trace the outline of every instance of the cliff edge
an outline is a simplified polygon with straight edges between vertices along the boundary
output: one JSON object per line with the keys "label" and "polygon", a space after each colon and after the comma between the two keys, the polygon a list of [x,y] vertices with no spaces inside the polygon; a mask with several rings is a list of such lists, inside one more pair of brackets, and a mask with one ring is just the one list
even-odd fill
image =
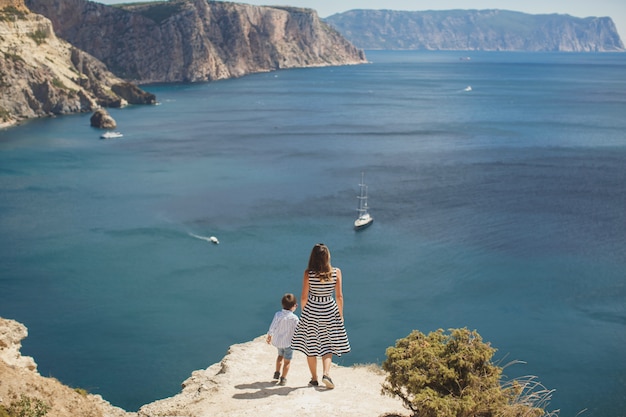
{"label": "cliff edge", "polygon": [[174,82],[200,82],[238,77],[252,73],[291,68],[365,63],[366,59],[363,51],[356,48],[335,30],[321,20],[314,10],[290,7],[271,7],[203,0],[174,0],[124,4],[113,7],[85,0],[25,0],[30,9],[47,17],[51,20],[58,35],[76,47],[89,53],[104,62],[113,73],[127,80],[139,83]]}
{"label": "cliff edge", "polygon": [[21,355],[21,342],[28,334],[27,329],[23,324],[0,317],[0,407],[10,408],[12,404],[19,403],[22,398],[27,397],[33,403],[36,399],[49,408],[45,417],[67,417],[74,416],[97,417],[135,417],[135,413],[127,413],[123,410],[113,406],[98,395],[88,394],[83,391],[73,389],[64,385],[54,378],[44,377],[38,373],[36,364],[33,358]]}
{"label": "cliff edge", "polygon": [[[335,389],[307,386],[310,376],[304,355],[295,352],[286,386],[278,386],[272,378],[276,356],[276,348],[266,344],[264,335],[251,341],[231,346],[223,360],[203,370],[194,371],[190,377],[182,383],[182,391],[177,395],[145,405],[136,413],[129,413],[106,402],[101,396],[83,393],[63,385],[56,379],[43,377],[37,372],[34,360],[20,355],[21,342],[27,335],[27,327],[15,321],[0,318],[0,406],[8,407],[10,403],[19,399],[21,395],[40,400],[50,407],[46,417],[92,416],[97,417],[146,417],[169,416],[204,417],[241,417],[253,415],[280,417],[311,417],[320,415],[350,417],[377,417],[383,415],[396,416],[408,414],[400,400],[381,395],[381,385],[385,378],[384,373],[375,365],[346,367],[332,365],[331,376],[336,385]],[[318,371],[321,375],[321,362]]]}
{"label": "cliff edge", "polygon": [[[24,119],[47,116],[91,111],[102,106],[107,107],[122,107],[129,103],[153,104],[156,100],[153,95],[141,91],[134,95],[126,92],[131,90],[125,82],[107,70],[102,62],[57,37],[50,20],[41,15],[29,11],[25,6],[23,0],[0,0],[0,127],[9,126]],[[124,87],[114,92],[113,86]]]}

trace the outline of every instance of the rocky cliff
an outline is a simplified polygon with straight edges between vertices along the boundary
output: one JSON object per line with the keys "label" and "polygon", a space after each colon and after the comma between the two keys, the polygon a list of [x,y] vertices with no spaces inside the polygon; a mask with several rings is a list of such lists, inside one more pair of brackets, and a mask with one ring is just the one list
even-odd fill
{"label": "rocky cliff", "polygon": [[[144,405],[137,413],[130,413],[111,405],[100,396],[67,387],[55,379],[43,377],[36,371],[36,364],[32,358],[20,356],[21,340],[27,336],[27,328],[18,322],[0,318],[0,416],[4,407],[25,408],[20,400],[25,397],[33,404],[42,404],[49,408],[46,417],[147,417],[170,416],[203,417],[246,417],[251,415],[281,417],[314,417],[319,415],[350,417],[400,416],[407,413],[400,399],[381,396],[381,387],[386,375],[375,365],[347,367],[333,365],[330,372],[337,387],[332,390],[307,385],[310,376],[305,356],[296,351],[290,369],[287,384],[282,387],[272,380],[276,357],[276,349],[265,343],[265,337],[261,336],[249,342],[231,346],[225,357],[219,362],[201,370],[194,371],[190,377],[182,383],[180,394]],[[24,412],[16,415],[36,415]]]}
{"label": "rocky cliff", "polygon": [[102,61],[120,77],[140,83],[208,81],[236,77],[251,73],[300,67],[357,64],[367,62],[364,53],[319,19],[314,10],[285,7],[261,7],[227,2],[202,0],[175,0],[144,3],[131,3],[115,7],[84,0],[26,0],[27,7],[50,18],[58,35],[78,48],[88,52]]}
{"label": "rocky cliff", "polygon": [[552,14],[548,15],[533,15],[503,10],[462,10],[414,12],[383,10],[354,10],[343,13],[336,14],[325,19],[355,45],[365,49],[430,50],[531,51],[602,52],[624,52],[624,46],[611,18],[607,17],[598,17],[578,18],[567,15]]}
{"label": "rocky cliff", "polygon": [[49,19],[29,11],[21,0],[0,0],[0,126],[10,125],[22,119],[53,115],[90,111],[101,106],[120,107],[130,102],[155,102],[154,96],[141,92],[138,96],[124,93],[131,90],[126,87],[121,94],[112,90],[113,85],[126,86],[123,80],[110,73],[102,63],[88,54],[57,38]]}
{"label": "rocky cliff", "polygon": [[13,415],[32,416],[37,415],[36,410],[46,410],[45,417],[68,417],[73,416],[96,417],[134,417],[133,413],[127,413],[123,410],[113,406],[98,395],[93,395],[80,390],[76,390],[62,384],[57,379],[41,376],[37,371],[37,366],[33,358],[21,355],[21,342],[28,334],[26,327],[20,323],[0,317],[0,415],[5,416],[3,408],[14,411]]}

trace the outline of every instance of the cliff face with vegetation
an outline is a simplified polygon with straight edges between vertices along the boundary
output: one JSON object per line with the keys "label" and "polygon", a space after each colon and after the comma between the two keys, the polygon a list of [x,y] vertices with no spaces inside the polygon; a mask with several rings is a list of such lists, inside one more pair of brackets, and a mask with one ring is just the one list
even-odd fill
{"label": "cliff face with vegetation", "polygon": [[[205,369],[196,370],[183,382],[181,391],[172,397],[161,399],[142,406],[138,412],[127,412],[110,404],[99,395],[94,395],[81,388],[73,389],[52,378],[40,376],[34,358],[21,356],[21,342],[28,334],[27,329],[23,324],[0,317],[0,417],[7,408],[10,416],[80,417],[149,417],[172,416],[201,417],[247,417],[251,415],[279,417],[316,417],[321,415],[349,417],[376,416],[386,415],[395,416],[405,415],[401,400],[381,395],[381,386],[386,376],[376,365],[344,367],[333,364],[331,371],[339,388],[331,390],[306,385],[310,375],[304,355],[295,351],[287,385],[282,386],[271,380],[271,374],[276,357],[276,349],[265,342],[265,336],[260,336],[249,342],[231,346],[223,359]],[[42,414],[35,411],[46,410]]]}
{"label": "cliff face with vegetation", "polygon": [[72,389],[53,378],[41,376],[37,370],[37,365],[32,357],[21,355],[21,342],[28,334],[27,328],[23,324],[0,317],[0,416],[21,416],[69,417],[73,416],[96,417],[134,417],[134,415],[111,405],[100,396],[87,393],[84,389]]}
{"label": "cliff face with vegetation", "polygon": [[130,88],[123,88],[116,93],[112,90],[112,86],[125,87],[127,83],[110,73],[103,64],[93,57],[73,47],[68,43],[57,38],[50,21],[43,16],[30,12],[24,5],[23,0],[0,0],[0,126],[10,125],[23,119],[45,116],[90,111],[101,106],[119,107],[131,102],[154,102],[154,96],[149,95],[140,98],[125,96],[124,92]]}
{"label": "cliff face with vegetation", "polygon": [[27,7],[50,18],[59,37],[102,60],[117,76],[140,83],[163,82],[186,82],[207,81],[237,77],[251,73],[298,67],[357,64],[366,62],[364,53],[319,19],[314,10],[284,7],[261,7],[234,3],[203,0],[175,0],[144,3],[132,3],[114,7],[84,0],[26,0]]}
{"label": "cliff face with vegetation", "polygon": [[598,17],[578,18],[567,15],[533,15],[503,10],[462,10],[413,12],[384,10],[354,10],[337,14],[324,19],[358,47],[366,49],[423,50],[474,50],[497,51],[552,51],[575,52],[624,52],[624,47],[612,19],[608,17]]}

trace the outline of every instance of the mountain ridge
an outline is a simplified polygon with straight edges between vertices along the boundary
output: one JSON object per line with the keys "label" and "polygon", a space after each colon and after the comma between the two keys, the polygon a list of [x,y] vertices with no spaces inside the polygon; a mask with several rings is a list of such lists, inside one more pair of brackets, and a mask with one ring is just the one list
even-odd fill
{"label": "mountain ridge", "polygon": [[357,9],[329,16],[325,20],[356,46],[363,49],[418,50],[438,50],[560,52],[624,52],[625,50],[614,23],[610,17],[593,17],[581,18],[558,14],[533,14],[497,9],[475,10],[418,11],[372,10]]}
{"label": "mountain ridge", "polygon": [[281,69],[366,63],[365,54],[319,18],[315,10],[290,7],[253,6],[239,3],[199,0],[176,0],[126,4],[109,6],[84,0],[26,0],[26,5],[34,11],[43,14],[51,20],[58,35],[76,47],[89,53],[102,61],[116,74],[124,79],[142,84],[161,82],[200,82],[239,77],[247,74]]}

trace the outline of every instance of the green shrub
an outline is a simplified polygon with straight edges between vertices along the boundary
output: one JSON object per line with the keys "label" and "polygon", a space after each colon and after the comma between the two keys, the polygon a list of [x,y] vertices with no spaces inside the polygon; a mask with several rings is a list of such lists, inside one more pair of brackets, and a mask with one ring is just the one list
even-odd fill
{"label": "green shrub", "polygon": [[48,36],[46,32],[41,30],[38,30],[34,32],[29,34],[30,37],[39,45],[40,45],[45,42],[45,41]]}
{"label": "green shrub", "polygon": [[10,60],[16,63],[19,62],[24,62],[24,59],[19,55],[15,53],[3,52],[4,56],[5,59]]}
{"label": "green shrub", "polygon": [[68,89],[63,82],[59,79],[55,77],[55,78],[52,79],[52,85],[60,89]]}
{"label": "green shrub", "polygon": [[533,378],[522,380],[514,380],[501,385],[502,368],[494,364],[491,360],[496,350],[483,341],[477,332],[464,329],[450,329],[450,333],[446,334],[440,329],[427,335],[415,330],[405,338],[397,340],[395,347],[389,347],[386,352],[387,358],[381,366],[388,373],[382,391],[385,394],[399,397],[415,417],[538,417],[545,414],[543,406],[547,404],[551,393],[545,390],[535,392],[541,385],[535,382]]}
{"label": "green shrub", "polygon": [[18,20],[22,20],[26,18],[27,11],[21,10],[13,6],[7,6],[0,10],[0,21],[9,21],[9,22]]}
{"label": "green shrub", "polygon": [[80,388],[74,388],[74,391],[83,396],[87,396],[88,395],[88,391],[86,389]]}
{"label": "green shrub", "polygon": [[48,412],[50,407],[41,400],[36,398],[32,398],[22,394],[19,401],[15,401],[11,403],[7,410],[10,417],[42,417]]}
{"label": "green shrub", "polygon": [[[5,122],[9,120],[10,120],[11,116],[10,112],[5,109],[1,107],[0,108],[0,121]],[[1,414],[0,416],[1,417]]]}
{"label": "green shrub", "polygon": [[159,24],[161,23],[170,17],[182,11],[184,6],[184,3],[166,2],[155,2],[153,3],[139,3],[144,7],[140,7],[137,11],[142,15],[154,21],[155,23]]}

